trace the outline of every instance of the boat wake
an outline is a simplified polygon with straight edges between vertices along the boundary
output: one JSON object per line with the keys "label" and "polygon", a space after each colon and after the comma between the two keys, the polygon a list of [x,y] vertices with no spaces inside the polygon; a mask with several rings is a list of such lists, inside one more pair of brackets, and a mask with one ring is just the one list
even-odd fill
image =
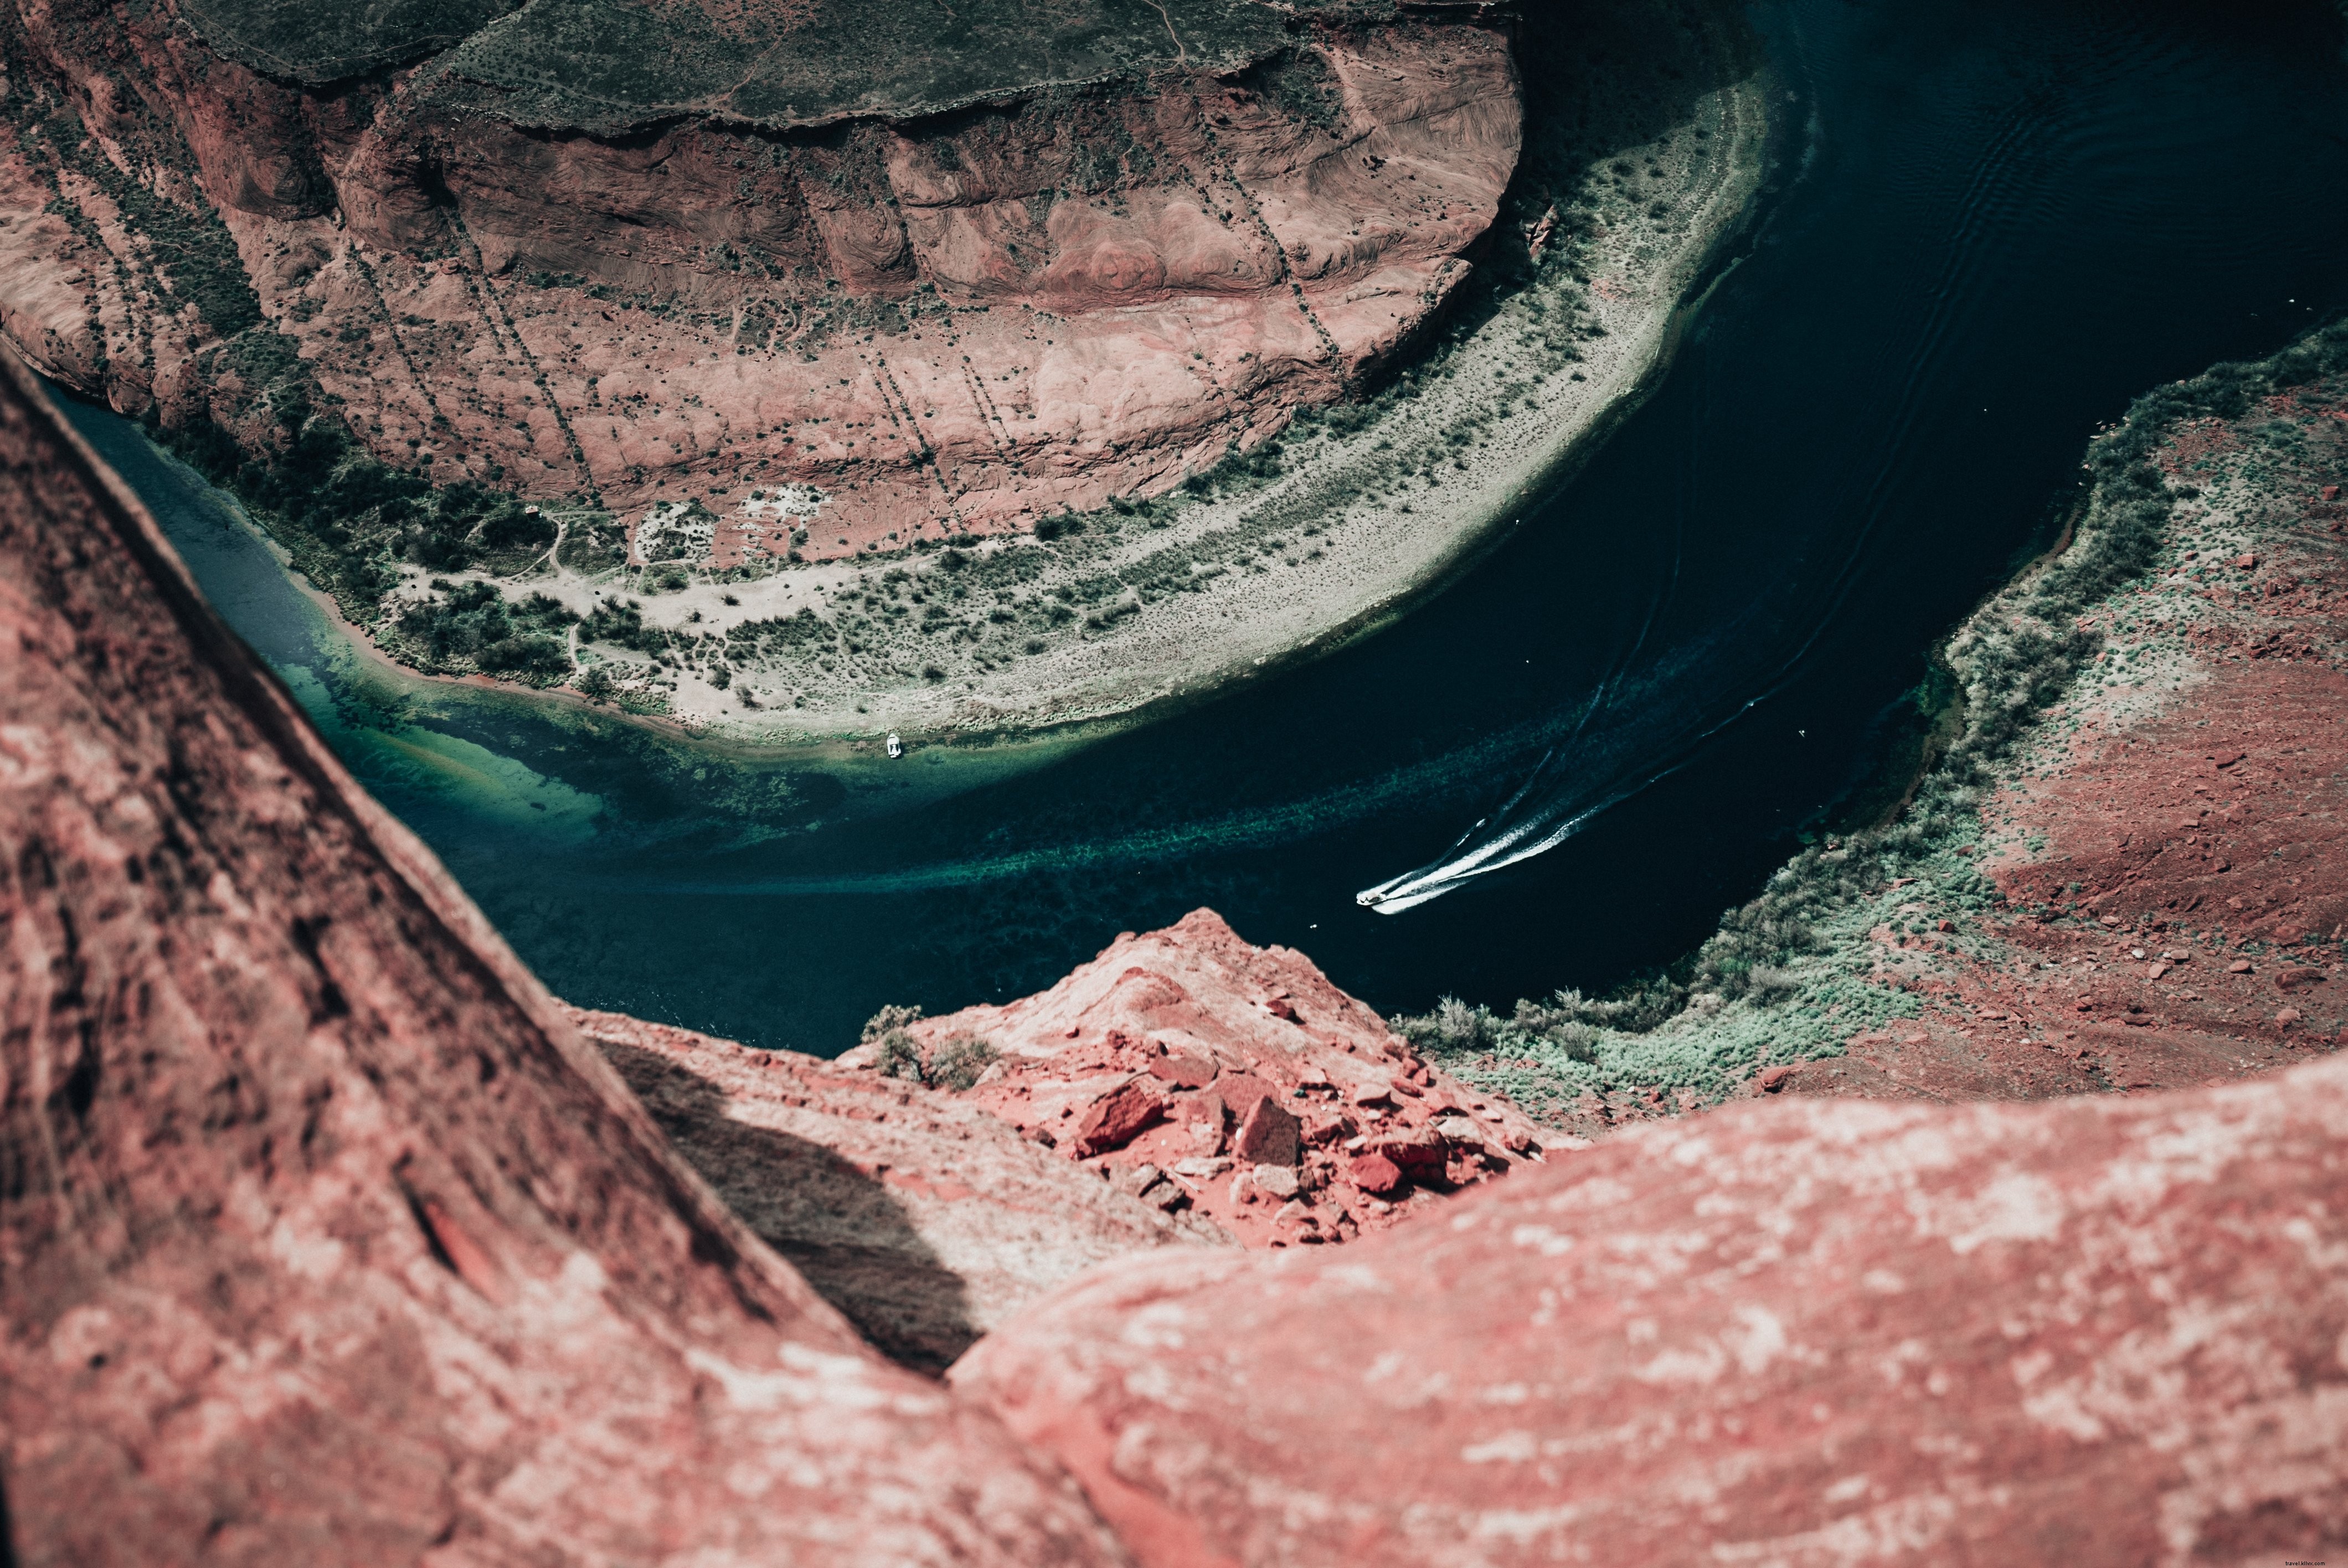
{"label": "boat wake", "polygon": [[1478,820],[1437,859],[1356,893],[1356,904],[1384,915],[1398,914],[1558,847],[1608,810],[1686,767],[1715,737],[1783,691],[1821,639],[1857,581],[1863,536],[1848,545],[1821,590],[1801,595],[1788,580],[1769,585],[1731,622],[1696,643],[1667,648],[1632,675],[1650,642],[1656,641],[1679,583],[1677,546],[1669,574],[1655,593],[1638,634],[1563,736],[1548,746],[1525,780],[1499,807]]}
{"label": "boat wake", "polygon": [[1672,724],[1640,717],[1642,698],[1684,688],[1693,671],[1681,671],[1678,679],[1661,671],[1628,699],[1619,691],[1602,692],[1589,704],[1570,737],[1547,750],[1523,784],[1498,808],[1474,824],[1437,860],[1356,893],[1356,903],[1385,916],[1401,913],[1551,850],[1581,831],[1598,815],[1685,767],[1711,739],[1773,695],[1784,682],[1773,680],[1764,691],[1726,706],[1706,706]]}

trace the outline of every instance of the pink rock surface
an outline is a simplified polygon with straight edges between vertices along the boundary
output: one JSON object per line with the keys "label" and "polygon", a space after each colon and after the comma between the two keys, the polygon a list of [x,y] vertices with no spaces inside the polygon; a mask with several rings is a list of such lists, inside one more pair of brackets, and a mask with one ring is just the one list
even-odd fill
{"label": "pink rock surface", "polygon": [[149,518],[57,425],[19,365],[0,373],[0,1560],[47,1568],[191,1563],[1113,1563],[1123,1557],[1062,1474],[1025,1452],[992,1418],[884,1360],[674,1157],[646,1114],[417,843],[358,791],[283,691],[199,600]]}
{"label": "pink rock surface", "polygon": [[[1003,1006],[981,1006],[913,1025],[910,1031],[929,1049],[962,1034],[982,1037],[1004,1053],[1003,1061],[963,1097],[1079,1163],[1121,1173],[1151,1167],[1189,1207],[1251,1246],[1343,1242],[1435,1204],[1439,1195],[1487,1181],[1582,1141],[1540,1127],[1503,1098],[1471,1089],[1425,1062],[1371,1009],[1339,989],[1302,953],[1251,945],[1212,911],[1200,909],[1163,931],[1126,935],[1048,990]],[[1406,1179],[1379,1191],[1356,1182],[1354,1157],[1367,1151],[1406,1163]],[[1275,1194],[1245,1177],[1263,1165],[1295,1172],[1302,1192]],[[880,1059],[869,1045],[843,1055],[842,1066],[870,1067]],[[1097,1129],[1114,1121],[1116,1136],[1103,1141]]]}
{"label": "pink rock surface", "polygon": [[602,1049],[676,1149],[727,1204],[885,1353],[902,1363],[937,1372],[1022,1307],[1085,1269],[1117,1256],[1166,1245],[1229,1245],[1229,1237],[1190,1214],[1173,1214],[1044,1149],[983,1110],[940,1091],[786,1050],[763,1050],[631,1017],[572,1009],[569,1016]]}
{"label": "pink rock surface", "polygon": [[2338,1557],[2348,1534],[2348,1063],[2327,1062],[2237,1087],[2170,1096],[1949,1109],[1842,1102],[1751,1102],[1699,1119],[1647,1126],[1451,1203],[1443,1216],[1337,1253],[1164,1256],[1088,1276],[979,1346],[953,1376],[1066,1462],[1148,1565],[1652,1563],[2274,1563]]}

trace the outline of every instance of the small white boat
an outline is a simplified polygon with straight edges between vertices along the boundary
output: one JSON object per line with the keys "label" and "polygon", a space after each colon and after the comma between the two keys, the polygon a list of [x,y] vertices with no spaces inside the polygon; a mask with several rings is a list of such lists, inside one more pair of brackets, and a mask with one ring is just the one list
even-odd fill
{"label": "small white boat", "polygon": [[901,758],[904,753],[904,745],[899,734],[892,732],[887,735],[885,745],[887,755],[892,759]]}

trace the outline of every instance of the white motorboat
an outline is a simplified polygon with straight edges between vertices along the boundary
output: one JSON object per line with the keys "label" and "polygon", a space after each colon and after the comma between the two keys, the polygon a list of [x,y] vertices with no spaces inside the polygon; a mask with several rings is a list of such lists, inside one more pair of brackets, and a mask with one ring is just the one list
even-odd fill
{"label": "white motorboat", "polygon": [[887,755],[892,759],[901,758],[904,753],[904,745],[899,734],[892,732],[887,735],[885,745]]}

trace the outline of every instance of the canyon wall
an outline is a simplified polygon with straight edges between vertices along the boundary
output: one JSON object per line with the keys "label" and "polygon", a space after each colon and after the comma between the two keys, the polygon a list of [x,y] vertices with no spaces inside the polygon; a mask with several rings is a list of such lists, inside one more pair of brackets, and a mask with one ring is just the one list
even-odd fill
{"label": "canyon wall", "polygon": [[0,386],[0,1561],[26,1564],[515,1563],[1116,1563],[1124,1557],[1067,1482],[988,1418],[881,1358],[675,1156],[643,1109],[422,848],[355,786],[284,692],[201,602],[149,518],[58,426],[13,359]]}
{"label": "canyon wall", "polygon": [[47,374],[169,424],[215,421],[250,450],[283,449],[321,410],[398,467],[638,516],[651,502],[695,500],[713,515],[715,563],[1018,528],[1050,512],[1162,489],[1275,434],[1300,406],[1327,401],[1410,338],[1463,278],[1517,160],[1519,98],[1505,32],[1476,5],[1275,10],[1237,0],[1054,9],[1065,38],[1016,5],[975,7],[973,38],[933,37],[934,17],[881,6],[591,7],[416,6],[379,14],[221,4],[136,7],[74,1],[12,5],[0,27],[8,69],[0,157],[0,329]]}

